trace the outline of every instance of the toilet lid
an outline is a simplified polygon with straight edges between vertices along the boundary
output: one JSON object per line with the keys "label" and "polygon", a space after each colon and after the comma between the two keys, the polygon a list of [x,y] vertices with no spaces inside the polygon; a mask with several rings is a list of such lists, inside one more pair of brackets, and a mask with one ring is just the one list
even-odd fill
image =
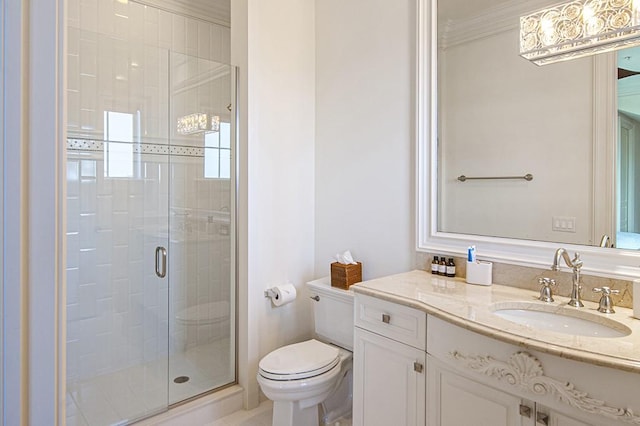
{"label": "toilet lid", "polygon": [[337,365],[339,361],[339,348],[312,339],[307,341],[286,346],[277,349],[265,356],[259,363],[260,375],[271,380],[294,380],[312,377],[319,375],[331,369]]}

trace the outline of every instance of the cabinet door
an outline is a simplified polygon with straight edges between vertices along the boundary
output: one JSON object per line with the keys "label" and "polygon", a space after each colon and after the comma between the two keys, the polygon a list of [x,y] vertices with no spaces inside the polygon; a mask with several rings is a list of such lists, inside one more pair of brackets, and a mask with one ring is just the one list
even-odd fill
{"label": "cabinet door", "polygon": [[[587,423],[577,419],[546,408],[540,404],[536,404],[536,415],[537,421],[536,426],[595,426],[597,423]],[[607,425],[620,424],[613,421],[606,421],[598,424],[602,425]]]}
{"label": "cabinet door", "polygon": [[420,350],[356,327],[355,329],[353,411],[353,426],[403,426],[425,426],[426,389],[425,370],[426,353]]}
{"label": "cabinet door", "polygon": [[528,404],[529,414],[520,415],[521,398],[517,397],[461,376],[445,367],[433,357],[428,356],[427,363],[429,405],[427,407],[429,426],[530,426],[534,424],[534,404]]}

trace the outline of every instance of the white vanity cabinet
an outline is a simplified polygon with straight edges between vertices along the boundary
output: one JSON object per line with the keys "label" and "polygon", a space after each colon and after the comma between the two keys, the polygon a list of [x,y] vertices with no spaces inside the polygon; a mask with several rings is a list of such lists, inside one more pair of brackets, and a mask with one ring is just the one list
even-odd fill
{"label": "white vanity cabinet", "polygon": [[428,356],[427,364],[428,388],[426,393],[430,396],[427,407],[428,419],[427,424],[431,426],[460,426],[464,425],[513,426],[595,426],[595,424],[587,423],[552,410],[543,405],[495,388],[464,376],[448,368],[432,356]]}
{"label": "white vanity cabinet", "polygon": [[519,410],[521,399],[508,393],[500,391],[465,377],[450,369],[433,357],[428,355],[427,365],[429,402],[428,403],[428,425],[450,426],[475,425],[500,426],[529,426],[524,417],[520,415]]}
{"label": "white vanity cabinet", "polygon": [[[605,426],[640,425],[640,377],[637,358],[621,357],[637,344],[632,338],[589,338],[567,334],[560,340],[557,334],[547,336],[531,331],[531,336],[505,329],[505,322],[495,321],[487,313],[484,301],[461,299],[468,296],[471,289],[446,294],[428,293],[431,287],[420,284],[420,273],[411,273],[405,281],[396,276],[388,281],[373,281],[355,291],[353,424],[357,426],[397,425],[462,426]],[[486,304],[499,297],[526,298],[510,289],[495,288],[479,295],[488,296]],[[404,306],[403,301],[415,306],[417,296],[425,309]]]}
{"label": "white vanity cabinet", "polygon": [[426,386],[426,314],[422,311],[356,293],[355,304],[354,359],[353,418],[353,426],[399,426],[403,425],[418,426],[425,426]]}
{"label": "white vanity cabinet", "polygon": [[428,319],[427,346],[428,350],[427,369],[428,384],[427,425],[432,426],[458,426],[467,425],[482,426],[611,426],[640,424],[640,417],[636,414],[625,412],[626,408],[637,408],[640,402],[637,391],[640,380],[639,375],[566,359],[548,354],[529,350],[470,331],[429,315]]}

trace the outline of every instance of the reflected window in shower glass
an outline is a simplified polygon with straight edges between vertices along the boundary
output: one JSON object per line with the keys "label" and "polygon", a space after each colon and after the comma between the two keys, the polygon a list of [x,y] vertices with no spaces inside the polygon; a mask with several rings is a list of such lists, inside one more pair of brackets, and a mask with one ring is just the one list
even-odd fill
{"label": "reflected window in shower glass", "polygon": [[204,168],[204,178],[230,179],[231,159],[231,139],[230,141],[231,132],[230,123],[220,122],[220,132],[205,133]]}
{"label": "reflected window in shower glass", "polygon": [[223,148],[230,149],[231,137],[231,128],[230,123],[226,123],[222,122],[221,124],[220,122],[220,147]]}
{"label": "reflected window in shower glass", "polygon": [[133,114],[108,111],[104,111],[104,152],[105,164],[104,173],[105,177],[133,177],[133,127],[134,121]]}

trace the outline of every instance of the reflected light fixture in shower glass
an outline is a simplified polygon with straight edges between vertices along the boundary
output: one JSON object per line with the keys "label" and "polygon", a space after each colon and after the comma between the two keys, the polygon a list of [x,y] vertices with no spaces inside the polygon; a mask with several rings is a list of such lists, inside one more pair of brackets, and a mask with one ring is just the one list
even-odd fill
{"label": "reflected light fixture in shower glass", "polygon": [[218,132],[220,129],[220,117],[216,115],[210,115],[203,113],[195,113],[184,116],[178,118],[176,127],[178,134],[185,135],[189,135],[206,132]]}

